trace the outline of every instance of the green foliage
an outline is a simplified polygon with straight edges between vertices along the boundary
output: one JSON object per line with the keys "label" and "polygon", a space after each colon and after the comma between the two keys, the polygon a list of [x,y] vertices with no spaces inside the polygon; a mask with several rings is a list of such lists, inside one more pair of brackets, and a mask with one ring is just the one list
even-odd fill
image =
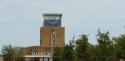
{"label": "green foliage", "polygon": [[65,45],[62,49],[58,48],[55,50],[56,54],[54,54],[56,59],[58,59],[53,61],[75,61],[75,60],[78,61],[119,61],[121,59],[125,59],[125,35],[120,35],[122,36],[112,38],[109,36],[109,32],[102,32],[98,31],[97,37],[97,41],[98,43],[94,45],[88,43],[88,36],[84,34],[82,34],[80,38],[76,41],[76,45],[74,46],[75,45],[70,42],[70,44]]}
{"label": "green foliage", "polygon": [[63,56],[64,52],[62,47],[56,47],[54,50],[54,52],[53,61],[62,61],[63,60]]}
{"label": "green foliage", "polygon": [[11,61],[14,59],[14,53],[15,55],[14,50],[11,45],[7,45],[9,46],[3,46],[2,51],[2,56],[6,59],[10,60]]}
{"label": "green foliage", "polygon": [[67,44],[63,47],[58,47],[54,49],[53,61],[72,61],[76,59],[76,55],[74,54],[76,54],[74,48],[73,50],[73,46],[70,41],[70,44]]}
{"label": "green foliage", "polygon": [[110,54],[111,56],[110,50],[111,52],[110,48],[112,44],[112,41],[110,39],[109,32],[106,32],[102,33],[99,31],[98,30],[97,41],[99,45],[97,46],[99,51],[97,52],[99,53],[98,57],[99,59],[97,60],[102,61],[109,61],[110,59]]}
{"label": "green foliage", "polygon": [[87,58],[87,51],[89,43],[88,42],[88,36],[84,34],[82,34],[80,38],[77,40],[76,45],[76,50],[78,57],[78,59],[83,60],[87,60],[86,56]]}
{"label": "green foliage", "polygon": [[0,53],[0,58],[2,56]]}
{"label": "green foliage", "polygon": [[54,52],[56,52],[55,56],[56,54],[56,58],[59,59],[55,61],[61,61],[62,58],[62,61],[66,61],[64,60],[71,61],[75,60],[78,61],[119,61],[121,59],[125,60],[125,34],[123,35],[119,35],[121,36],[111,38],[109,35],[109,32],[102,32],[98,31],[97,38],[97,44],[93,45],[88,43],[88,36],[84,34],[82,34],[80,38],[76,41],[76,45],[74,46],[70,41],[70,44],[65,45],[63,49],[58,49]]}
{"label": "green foliage", "polygon": [[5,45],[4,47],[3,45],[2,51],[3,52],[1,52],[3,57],[5,60],[6,61],[10,61],[17,60],[21,59],[19,58],[24,56],[24,54],[25,54],[23,49],[19,47],[13,47],[10,45]]}
{"label": "green foliage", "polygon": [[88,55],[87,58],[88,56],[88,61],[100,61],[97,59],[99,59],[98,55],[99,57],[99,50],[96,45],[91,45],[89,46],[87,51]]}
{"label": "green foliage", "polygon": [[69,45],[68,44],[64,46],[64,55],[63,56],[64,60],[71,61],[73,61],[75,58],[75,50],[73,48],[73,44],[72,46],[71,41]]}
{"label": "green foliage", "polygon": [[125,59],[125,34],[123,35],[118,36],[120,37],[114,37],[113,39],[115,42],[116,51],[117,53],[117,57],[120,59]]}
{"label": "green foliage", "polygon": [[[88,36],[84,34],[81,35],[79,39],[76,40],[76,45],[72,44],[70,40],[70,42],[71,43],[67,44],[63,47],[58,47],[54,49],[54,53],[53,58],[54,61],[76,61],[74,60],[79,61],[119,61],[121,59],[125,60],[125,34],[123,35],[119,35],[121,36],[111,38],[109,35],[109,32],[102,32],[98,31],[97,38],[97,44],[93,45],[89,43],[88,42]],[[17,47],[13,47],[10,45],[7,45],[3,46],[1,53],[3,53],[0,56],[2,55],[4,59],[6,59],[5,61],[21,60],[22,61],[20,57],[23,57],[25,54],[25,50],[24,52],[23,48]]]}

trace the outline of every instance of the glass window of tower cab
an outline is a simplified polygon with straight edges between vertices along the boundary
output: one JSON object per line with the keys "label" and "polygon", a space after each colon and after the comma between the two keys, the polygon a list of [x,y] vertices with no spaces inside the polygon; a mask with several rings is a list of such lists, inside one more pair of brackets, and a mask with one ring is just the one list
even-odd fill
{"label": "glass window of tower cab", "polygon": [[43,20],[43,25],[44,26],[40,27],[40,46],[33,46],[25,48],[26,52],[25,61],[32,61],[30,60],[35,61],[33,60],[38,61],[52,61],[53,48],[56,47],[63,47],[65,43],[64,44],[65,36],[65,28],[61,26],[61,22],[62,14],[58,13],[44,13],[43,16],[44,22]]}

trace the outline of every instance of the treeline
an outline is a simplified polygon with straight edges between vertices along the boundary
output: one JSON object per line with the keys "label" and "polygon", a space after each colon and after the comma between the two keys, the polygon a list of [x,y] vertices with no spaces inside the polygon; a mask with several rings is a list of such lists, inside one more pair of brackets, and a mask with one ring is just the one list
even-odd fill
{"label": "treeline", "polygon": [[23,48],[19,47],[13,47],[10,45],[7,45],[3,46],[3,47],[1,51],[1,56],[2,56],[4,61],[24,61],[25,50]]}
{"label": "treeline", "polygon": [[70,43],[65,45],[64,47],[60,47],[53,49],[55,50],[53,56],[53,61],[125,61],[125,34],[115,37],[110,38],[112,37],[110,36],[109,32],[101,32],[99,30],[96,36],[97,40],[96,38],[97,44],[93,45],[87,41],[90,39],[88,39],[88,35],[84,34],[81,35],[79,39],[77,39],[75,44],[70,41]]}

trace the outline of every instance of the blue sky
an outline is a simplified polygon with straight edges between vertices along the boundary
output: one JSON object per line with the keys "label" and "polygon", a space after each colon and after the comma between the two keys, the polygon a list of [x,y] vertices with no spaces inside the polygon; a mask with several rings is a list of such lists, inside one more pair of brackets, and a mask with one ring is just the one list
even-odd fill
{"label": "blue sky", "polygon": [[99,29],[99,28],[103,31],[110,31],[111,36],[117,36],[125,32],[124,25],[125,27],[125,0],[0,0],[0,47],[1,49],[2,45],[11,44],[15,46],[28,46],[39,45],[39,35],[40,28],[43,24],[43,19],[42,14],[45,13],[63,13],[62,24],[62,26],[66,27],[65,39],[66,43],[70,40],[71,40],[74,35],[76,40],[78,38],[80,34],[84,33],[89,35],[89,42],[94,44],[96,43],[96,39],[97,29]]}

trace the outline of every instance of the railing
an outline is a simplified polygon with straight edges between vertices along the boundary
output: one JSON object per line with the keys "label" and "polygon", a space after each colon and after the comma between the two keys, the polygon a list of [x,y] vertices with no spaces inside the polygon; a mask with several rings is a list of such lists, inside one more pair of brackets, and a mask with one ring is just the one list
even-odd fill
{"label": "railing", "polygon": [[23,57],[52,57],[51,53],[49,52],[33,52],[30,54],[28,54]]}
{"label": "railing", "polygon": [[49,52],[32,52],[31,55],[51,55],[51,53]]}

